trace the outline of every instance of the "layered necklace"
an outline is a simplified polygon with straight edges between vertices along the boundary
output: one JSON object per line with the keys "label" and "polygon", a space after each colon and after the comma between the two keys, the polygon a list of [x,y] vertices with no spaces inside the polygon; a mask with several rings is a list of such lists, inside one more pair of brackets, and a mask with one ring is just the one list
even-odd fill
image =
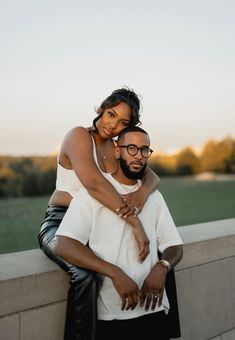
{"label": "layered necklace", "polygon": [[126,185],[119,182],[119,183],[126,192],[129,193],[136,191],[140,188],[140,182],[138,179],[135,185]]}

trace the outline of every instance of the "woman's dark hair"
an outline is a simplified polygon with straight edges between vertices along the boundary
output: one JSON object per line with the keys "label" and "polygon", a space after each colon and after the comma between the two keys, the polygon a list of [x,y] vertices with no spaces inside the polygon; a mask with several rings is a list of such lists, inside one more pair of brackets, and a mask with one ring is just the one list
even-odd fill
{"label": "woman's dark hair", "polygon": [[138,96],[133,90],[128,88],[129,87],[124,87],[113,91],[110,96],[109,96],[102,102],[100,106],[96,111],[98,115],[93,121],[93,125],[94,127],[96,132],[97,132],[96,123],[103,114],[105,109],[107,109],[115,106],[122,102],[123,102],[130,106],[131,110],[131,119],[129,127],[130,126],[136,126],[137,124],[141,124],[140,119],[140,112],[141,104],[140,100]]}

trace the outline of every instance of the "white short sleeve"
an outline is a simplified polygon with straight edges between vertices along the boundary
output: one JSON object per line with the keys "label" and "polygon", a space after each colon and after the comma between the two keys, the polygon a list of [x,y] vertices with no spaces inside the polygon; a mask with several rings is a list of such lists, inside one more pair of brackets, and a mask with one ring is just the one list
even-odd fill
{"label": "white short sleeve", "polygon": [[72,199],[68,209],[65,214],[55,235],[58,236],[58,235],[70,237],[79,241],[86,245],[89,240],[92,222],[92,210],[91,199],[89,195],[85,189],[81,188],[76,194],[73,199]]}
{"label": "white short sleeve", "polygon": [[161,205],[160,213],[156,226],[157,230],[156,235],[157,233],[157,242],[158,248],[161,253],[167,248],[171,246],[173,246],[183,244],[182,240],[179,234],[165,201],[162,195],[160,193]]}

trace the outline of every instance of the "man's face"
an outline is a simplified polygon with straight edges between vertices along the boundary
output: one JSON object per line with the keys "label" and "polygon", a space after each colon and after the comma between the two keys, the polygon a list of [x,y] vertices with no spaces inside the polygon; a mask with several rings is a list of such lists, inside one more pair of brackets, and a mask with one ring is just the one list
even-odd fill
{"label": "man's face", "polygon": [[[128,132],[117,142],[118,146],[121,146],[117,150],[117,157],[120,162],[120,166],[123,172],[127,178],[136,179],[140,179],[143,177],[147,163],[147,158],[143,157],[142,152],[145,156],[146,148],[149,148],[150,143],[148,135],[141,132]],[[137,151],[136,155],[131,155],[136,152]],[[140,148],[142,149],[136,149],[136,147]],[[129,147],[123,147],[127,145]]]}

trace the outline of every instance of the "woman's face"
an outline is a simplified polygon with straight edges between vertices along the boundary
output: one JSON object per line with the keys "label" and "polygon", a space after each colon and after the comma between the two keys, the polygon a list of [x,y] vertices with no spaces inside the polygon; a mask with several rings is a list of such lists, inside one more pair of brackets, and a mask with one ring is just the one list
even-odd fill
{"label": "woman's face", "polygon": [[129,105],[123,102],[122,102],[117,105],[111,108],[105,109],[102,116],[101,116],[96,125],[98,130],[99,135],[104,138],[112,138],[116,136],[125,128],[130,125],[131,119],[131,109]]}

